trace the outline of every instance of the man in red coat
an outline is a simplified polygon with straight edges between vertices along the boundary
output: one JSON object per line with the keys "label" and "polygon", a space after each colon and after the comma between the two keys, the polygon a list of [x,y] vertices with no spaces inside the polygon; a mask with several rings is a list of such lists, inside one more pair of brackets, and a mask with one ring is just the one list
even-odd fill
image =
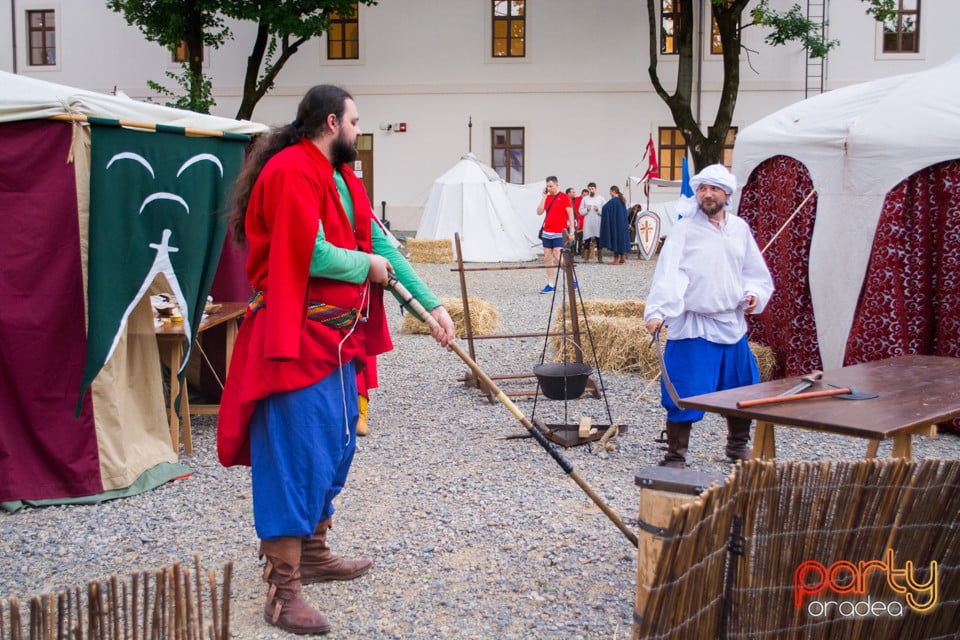
{"label": "man in red coat", "polygon": [[333,555],[325,541],[333,516],[333,501],[345,484],[355,449],[358,413],[357,372],[367,360],[392,348],[382,303],[383,286],[392,271],[440,323],[431,331],[438,342],[447,346],[456,334],[449,315],[372,220],[374,213],[363,187],[350,168],[356,156],[359,115],[352,97],[340,87],[319,84],[308,91],[299,105],[296,120],[258,139],[236,184],[237,203],[232,220],[234,238],[248,245],[247,274],[255,293],[240,329],[222,398],[218,427],[218,455],[223,465],[250,464],[254,518],[269,587],[264,612],[266,621],[291,633],[328,633],[331,624],[301,598],[301,583],[354,579],[370,570],[371,560],[344,560]]}

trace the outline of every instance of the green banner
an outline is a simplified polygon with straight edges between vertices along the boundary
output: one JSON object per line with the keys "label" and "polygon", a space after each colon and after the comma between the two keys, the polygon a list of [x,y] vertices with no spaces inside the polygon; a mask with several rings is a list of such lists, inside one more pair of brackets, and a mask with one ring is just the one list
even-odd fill
{"label": "green banner", "polygon": [[185,331],[190,339],[183,363],[185,368],[226,236],[230,189],[243,163],[244,141],[129,130],[114,126],[92,126],[88,271],[88,346],[80,398],[112,354],[125,330],[127,319],[158,274],[164,274],[183,316]]}

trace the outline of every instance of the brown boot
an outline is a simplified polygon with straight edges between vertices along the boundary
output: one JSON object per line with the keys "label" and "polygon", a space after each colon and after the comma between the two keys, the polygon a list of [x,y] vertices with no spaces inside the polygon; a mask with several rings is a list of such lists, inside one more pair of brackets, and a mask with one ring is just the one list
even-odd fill
{"label": "brown boot", "polygon": [[326,542],[327,531],[332,526],[332,517],[318,524],[313,536],[302,540],[301,580],[303,584],[337,580],[350,580],[364,575],[373,565],[373,561],[369,559],[347,560],[334,556]]}
{"label": "brown boot", "polygon": [[751,419],[727,416],[728,432],[727,444],[725,451],[728,458],[733,462],[751,459],[752,453],[749,447]]}
{"label": "brown boot", "polygon": [[597,250],[597,261],[598,263],[602,263],[602,257],[603,251],[598,245]]}
{"label": "brown boot", "polygon": [[264,612],[264,619],[272,625],[294,634],[327,634],[332,627],[324,616],[315,610],[302,598],[300,574],[301,550],[301,539],[297,537],[283,537],[272,540],[261,540],[260,555],[266,557],[264,572],[264,579],[269,585]]}
{"label": "brown boot", "polygon": [[692,422],[672,422],[668,420],[666,424],[668,451],[664,458],[658,465],[675,468],[684,468],[686,460],[685,458],[688,448],[690,431]]}

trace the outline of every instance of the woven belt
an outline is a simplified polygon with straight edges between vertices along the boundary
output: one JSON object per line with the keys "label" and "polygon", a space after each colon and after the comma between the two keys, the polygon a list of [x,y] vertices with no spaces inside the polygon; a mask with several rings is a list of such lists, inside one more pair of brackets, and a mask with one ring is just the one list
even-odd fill
{"label": "woven belt", "polygon": [[[365,318],[362,312],[355,308],[347,309],[320,302],[310,302],[307,308],[307,318],[321,323],[329,327],[337,329],[348,329],[358,321],[363,322]],[[265,306],[265,301],[262,291],[257,291],[249,301],[248,308],[251,314]]]}

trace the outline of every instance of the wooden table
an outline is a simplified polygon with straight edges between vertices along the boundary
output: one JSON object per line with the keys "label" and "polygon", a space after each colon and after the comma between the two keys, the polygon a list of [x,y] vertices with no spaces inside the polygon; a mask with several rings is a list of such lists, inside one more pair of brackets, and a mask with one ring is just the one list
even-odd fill
{"label": "wooden table", "polygon": [[[170,387],[170,401],[168,413],[173,451],[179,455],[180,429],[180,421],[175,410],[175,400],[180,391],[180,384],[176,374],[180,367],[185,339],[185,335],[182,323],[164,321],[155,324],[155,331],[159,343],[165,343],[169,351]],[[229,370],[232,353],[237,333],[237,321],[244,316],[248,302],[222,302],[215,311],[207,315],[202,319],[197,332],[197,337],[208,329],[226,322],[225,363],[225,372]],[[192,453],[192,428],[190,416],[191,412],[199,414],[217,413],[220,405],[195,405],[191,411],[187,386],[185,379],[182,390],[181,407],[183,433],[184,453]]]}
{"label": "wooden table", "polygon": [[741,409],[736,406],[739,401],[778,395],[800,382],[800,376],[680,399],[684,406],[731,416],[754,419],[757,423],[753,458],[775,458],[774,425],[802,428],[869,439],[866,457],[875,457],[880,440],[893,438],[892,457],[912,459],[912,435],[918,433],[935,434],[935,424],[960,416],[960,358],[920,355],[907,355],[824,372],[822,381],[814,384],[808,391],[831,388],[827,384],[880,394],[877,398],[865,400],[849,400],[828,397],[762,405]]}

